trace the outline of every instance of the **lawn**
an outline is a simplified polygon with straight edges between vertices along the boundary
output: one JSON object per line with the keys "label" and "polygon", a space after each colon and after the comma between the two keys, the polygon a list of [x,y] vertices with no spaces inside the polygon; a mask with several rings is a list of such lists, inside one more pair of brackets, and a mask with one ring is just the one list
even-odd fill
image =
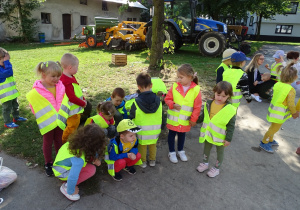
{"label": "lawn", "polygon": [[[86,98],[92,103],[94,108],[100,102],[107,98],[115,87],[123,87],[127,95],[133,93],[137,90],[135,79],[136,75],[141,72],[147,70],[149,63],[147,59],[149,50],[125,52],[128,56],[127,65],[122,67],[111,65],[111,53],[121,53],[118,51],[105,51],[101,48],[88,49],[82,48],[78,48],[77,45],[58,46],[54,46],[53,43],[45,44],[34,43],[32,44],[17,44],[2,44],[1,46],[9,51],[18,89],[22,95],[18,97],[20,105],[20,115],[29,119],[27,123],[22,123],[18,129],[6,129],[0,125],[0,142],[2,149],[11,154],[19,156],[42,165],[43,163],[42,142],[42,138],[36,124],[34,116],[31,112],[27,101],[25,97],[26,93],[30,91],[35,80],[40,78],[36,77],[35,67],[38,63],[50,60],[59,61],[64,53],[69,52],[77,56],[79,60],[79,70],[76,76],[77,80],[80,84]],[[167,71],[174,75],[178,66],[184,63],[190,63],[198,73],[202,92],[207,96],[213,86],[215,78],[215,70],[221,62],[221,57],[213,58],[203,57],[199,54],[197,46],[192,45],[188,46],[183,46],[179,51],[172,55],[165,55],[163,59],[173,64]],[[253,42],[252,47],[252,53],[259,49],[265,42]],[[173,82],[175,78],[167,79],[166,85],[169,87]],[[0,121],[3,122],[1,114]]]}

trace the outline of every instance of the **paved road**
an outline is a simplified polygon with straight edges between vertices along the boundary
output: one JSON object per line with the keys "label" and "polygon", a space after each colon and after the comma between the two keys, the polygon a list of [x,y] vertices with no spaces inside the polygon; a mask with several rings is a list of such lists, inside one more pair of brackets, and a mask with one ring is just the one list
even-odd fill
{"label": "paved road", "polygon": [[[2,152],[1,154],[4,158],[4,164],[17,172],[18,180],[9,187],[0,192],[0,197],[4,198],[4,202],[0,205],[0,209],[110,209],[214,209],[299,209],[300,203],[299,195],[300,191],[300,157],[295,154],[295,150],[300,144],[300,120],[289,119],[275,136],[280,145],[274,154],[269,154],[259,149],[258,145],[269,125],[265,118],[269,104],[265,101],[260,103],[254,101],[248,105],[244,99],[238,111],[236,126],[232,144],[226,148],[224,161],[218,177],[210,178],[203,174],[198,173],[195,169],[199,163],[203,154],[203,144],[198,143],[200,126],[194,127],[187,135],[185,148],[189,161],[176,164],[170,163],[167,156],[168,151],[166,139],[162,139],[159,144],[157,154],[157,166],[153,168],[148,167],[144,169],[137,167],[137,175],[130,175],[124,172],[123,181],[117,182],[112,179],[103,168],[99,168],[95,177],[80,185],[81,200],[74,202],[69,201],[58,191],[61,183],[58,179],[46,177],[40,168],[28,169],[24,160],[12,157]],[[210,161],[211,165],[215,163],[216,157],[215,149],[213,149]],[[272,56],[273,52],[266,51],[266,56]]]}

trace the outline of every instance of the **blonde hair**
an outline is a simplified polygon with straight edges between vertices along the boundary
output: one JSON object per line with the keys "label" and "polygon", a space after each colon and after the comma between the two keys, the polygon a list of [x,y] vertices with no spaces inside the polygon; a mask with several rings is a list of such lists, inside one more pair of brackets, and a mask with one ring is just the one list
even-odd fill
{"label": "blonde hair", "polygon": [[60,76],[62,73],[62,69],[61,64],[57,61],[58,62],[51,61],[48,61],[44,62],[40,62],[36,67],[36,71],[37,75],[41,76],[43,73],[46,74],[55,74]]}
{"label": "blonde hair", "polygon": [[189,64],[181,64],[183,65],[179,66],[177,71],[181,74],[188,76],[192,76],[193,80],[193,82],[197,84],[198,86],[198,78],[191,65]]}
{"label": "blonde hair", "polygon": [[100,113],[100,112],[106,115],[113,116],[115,115],[116,111],[115,107],[111,101],[105,101],[107,102],[99,103],[97,107],[97,112]]}
{"label": "blonde hair", "polygon": [[61,60],[61,64],[63,68],[67,68],[69,66],[74,66],[79,63],[79,62],[78,58],[74,55],[70,53],[66,53],[62,56]]}
{"label": "blonde hair", "polygon": [[6,57],[4,56],[8,53],[6,49],[5,51],[5,49],[0,47],[0,58]]}
{"label": "blonde hair", "polygon": [[257,64],[260,57],[265,55],[261,54],[263,53],[258,53],[255,55],[254,56],[250,62],[245,68],[245,72],[247,73],[252,71],[252,69],[256,69],[260,66]]}
{"label": "blonde hair", "polygon": [[278,66],[281,67],[282,71],[280,77],[280,81],[284,83],[290,83],[294,82],[297,78],[297,69],[294,67],[292,66],[296,63],[294,62],[290,62],[284,69],[283,66]]}

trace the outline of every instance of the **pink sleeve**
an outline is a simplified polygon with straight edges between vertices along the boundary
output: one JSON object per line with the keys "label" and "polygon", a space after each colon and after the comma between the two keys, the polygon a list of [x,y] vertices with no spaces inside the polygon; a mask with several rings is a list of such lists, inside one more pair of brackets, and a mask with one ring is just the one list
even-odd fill
{"label": "pink sleeve", "polygon": [[169,109],[173,109],[174,102],[173,99],[173,92],[172,94],[173,85],[172,85],[167,94],[164,100],[165,102],[169,108]]}
{"label": "pink sleeve", "polygon": [[196,122],[197,121],[200,114],[202,103],[201,91],[199,91],[199,93],[194,102],[193,113],[192,111],[191,120],[192,122]]}

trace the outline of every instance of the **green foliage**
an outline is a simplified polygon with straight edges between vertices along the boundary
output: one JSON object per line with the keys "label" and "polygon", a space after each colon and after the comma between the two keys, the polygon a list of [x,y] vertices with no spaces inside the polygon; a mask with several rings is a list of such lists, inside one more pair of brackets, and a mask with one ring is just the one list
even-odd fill
{"label": "green foliage", "polygon": [[36,9],[40,7],[40,3],[41,1],[36,0],[32,0],[28,2],[21,4],[21,0],[16,0],[18,1],[8,1],[4,3],[3,4],[3,13],[0,13],[0,18],[3,22],[3,23],[7,22],[7,26],[18,33],[19,37],[21,37],[21,41],[33,41],[33,37],[36,35],[38,28],[37,24],[38,20],[31,17],[31,12]]}
{"label": "green foliage", "polygon": [[165,49],[169,49],[168,50],[164,50],[164,53],[169,53],[174,54],[175,50],[175,45],[173,41],[171,39],[170,41],[166,40],[165,41],[163,44],[163,48]]}

